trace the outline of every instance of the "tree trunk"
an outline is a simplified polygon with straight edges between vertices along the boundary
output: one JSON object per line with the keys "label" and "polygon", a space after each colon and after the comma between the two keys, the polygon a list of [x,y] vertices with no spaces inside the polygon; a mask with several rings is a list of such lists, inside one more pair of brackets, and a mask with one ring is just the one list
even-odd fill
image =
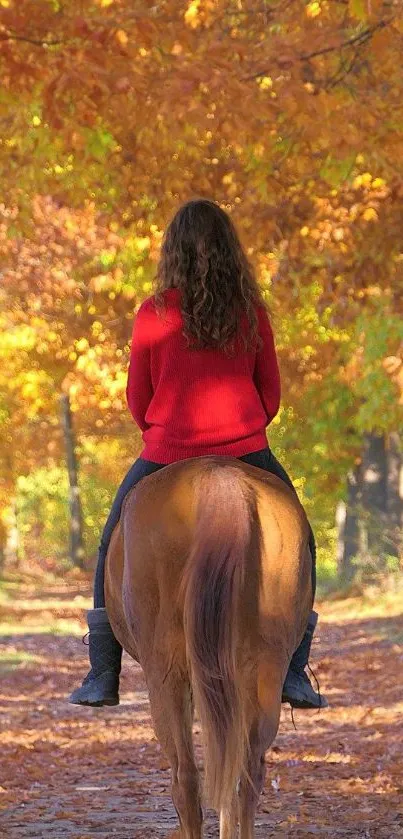
{"label": "tree trunk", "polygon": [[365,433],[364,438],[361,463],[350,472],[347,479],[347,501],[339,504],[336,513],[336,522],[338,539],[337,548],[337,557],[339,577],[347,582],[354,577],[355,569],[352,560],[356,557],[364,573],[376,574],[388,568],[386,556],[399,556],[402,546],[403,502],[403,459],[398,434],[392,432],[387,439],[383,434]]}
{"label": "tree trunk", "polygon": [[4,553],[6,562],[18,569],[21,565],[22,553],[22,549],[19,525],[19,515],[17,498],[15,498],[11,506],[11,522],[7,534]]}
{"label": "tree trunk", "polygon": [[388,551],[392,556],[399,556],[403,551],[403,456],[401,443],[398,433],[394,432],[388,435],[387,448],[387,527]]}
{"label": "tree trunk", "polygon": [[386,551],[386,540],[387,482],[387,458],[384,434],[366,433],[364,437],[364,443],[362,463],[363,477],[362,502],[363,511],[362,518],[366,539],[364,550],[367,554],[369,561],[379,565]]}
{"label": "tree trunk", "polygon": [[7,543],[7,531],[5,525],[0,517],[0,575],[4,569],[5,559],[5,551]]}
{"label": "tree trunk", "polygon": [[337,509],[336,515],[337,537],[337,551],[338,577],[345,582],[351,581],[355,574],[353,559],[359,555],[361,542],[359,520],[359,510],[362,494],[362,471],[360,463],[347,474],[347,503],[340,502]]}
{"label": "tree trunk", "polygon": [[65,442],[67,466],[69,479],[70,523],[70,553],[71,559],[74,565],[82,569],[84,565],[83,530],[82,521],[82,514],[80,492],[78,484],[78,469],[75,448],[75,441],[70,404],[70,400],[68,394],[62,394],[61,399],[62,421]]}

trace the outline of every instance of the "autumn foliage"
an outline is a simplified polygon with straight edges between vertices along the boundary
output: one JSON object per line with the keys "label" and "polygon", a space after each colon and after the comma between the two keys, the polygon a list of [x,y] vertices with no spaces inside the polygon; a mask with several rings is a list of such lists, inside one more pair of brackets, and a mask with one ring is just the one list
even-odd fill
{"label": "autumn foliage", "polygon": [[0,159],[3,199],[0,207],[1,299],[0,373],[1,493],[4,520],[9,521],[10,501],[19,497],[26,544],[59,545],[60,556],[66,553],[64,519],[57,532],[39,513],[56,498],[64,479],[64,446],[60,423],[60,394],[68,392],[74,413],[89,550],[93,550],[111,492],[140,446],[124,405],[125,375],[133,314],[143,296],[150,292],[163,228],[180,201],[197,194],[215,198],[233,215],[271,306],[283,376],[284,407],[269,438],[296,478],[317,528],[322,549],[329,548],[336,503],[343,496],[346,474],[361,458],[364,434],[388,436],[399,429],[403,399],[402,320],[403,259],[401,233],[403,132],[402,7],[397,0],[300,1],[192,0],[188,3],[117,0],[0,0],[0,68],[2,77]]}

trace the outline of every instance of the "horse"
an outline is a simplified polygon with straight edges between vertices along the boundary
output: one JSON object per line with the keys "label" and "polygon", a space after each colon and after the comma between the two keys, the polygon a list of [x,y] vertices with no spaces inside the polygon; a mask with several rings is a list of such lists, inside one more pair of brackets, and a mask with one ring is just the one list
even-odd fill
{"label": "horse", "polygon": [[168,466],[141,481],[126,497],[119,524],[112,535],[105,570],[106,608],[114,633],[125,650],[142,666],[146,679],[154,729],[171,767],[171,795],[181,825],[175,835],[181,839],[201,839],[203,819],[199,777],[194,754],[192,725],[195,706],[202,730],[207,799],[219,815],[219,839],[234,839],[239,825],[240,839],[253,839],[256,807],[264,782],[266,752],[275,739],[279,724],[282,688],[291,657],[303,637],[312,605],[311,570],[312,560],[308,544],[309,528],[304,511],[295,493],[276,476],[234,459],[214,456],[189,459]]}

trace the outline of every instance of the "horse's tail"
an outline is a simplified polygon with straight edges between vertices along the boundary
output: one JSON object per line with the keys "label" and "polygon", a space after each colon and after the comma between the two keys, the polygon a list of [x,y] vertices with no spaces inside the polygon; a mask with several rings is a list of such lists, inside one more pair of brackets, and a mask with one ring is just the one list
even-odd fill
{"label": "horse's tail", "polygon": [[[237,782],[245,766],[248,742],[247,708],[252,698],[247,696],[249,679],[246,670],[245,647],[257,625],[260,531],[254,498],[238,466],[222,465],[215,462],[207,465],[198,479],[197,491],[197,517],[194,543],[185,573],[184,623],[193,690],[203,730],[207,790],[212,806],[219,810],[229,805],[234,794]],[[247,639],[240,635],[240,621],[248,627]],[[241,618],[248,612],[247,621]]]}

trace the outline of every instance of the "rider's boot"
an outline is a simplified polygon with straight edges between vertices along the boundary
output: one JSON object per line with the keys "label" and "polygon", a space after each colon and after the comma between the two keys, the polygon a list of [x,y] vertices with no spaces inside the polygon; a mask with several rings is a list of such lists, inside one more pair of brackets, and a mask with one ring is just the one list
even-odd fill
{"label": "rider's boot", "polygon": [[284,683],[282,695],[282,703],[288,702],[292,707],[301,709],[320,708],[324,708],[328,706],[328,702],[324,696],[314,690],[306,673],[305,668],[308,664],[312,640],[318,618],[318,614],[312,610],[306,632],[300,644],[292,658],[286,678]]}
{"label": "rider's boot", "polygon": [[106,705],[110,706],[119,704],[119,678],[121,667],[122,648],[114,636],[105,608],[96,608],[88,612],[89,640],[89,653],[91,669],[80,687],[73,691],[68,701],[73,704],[96,706]]}

